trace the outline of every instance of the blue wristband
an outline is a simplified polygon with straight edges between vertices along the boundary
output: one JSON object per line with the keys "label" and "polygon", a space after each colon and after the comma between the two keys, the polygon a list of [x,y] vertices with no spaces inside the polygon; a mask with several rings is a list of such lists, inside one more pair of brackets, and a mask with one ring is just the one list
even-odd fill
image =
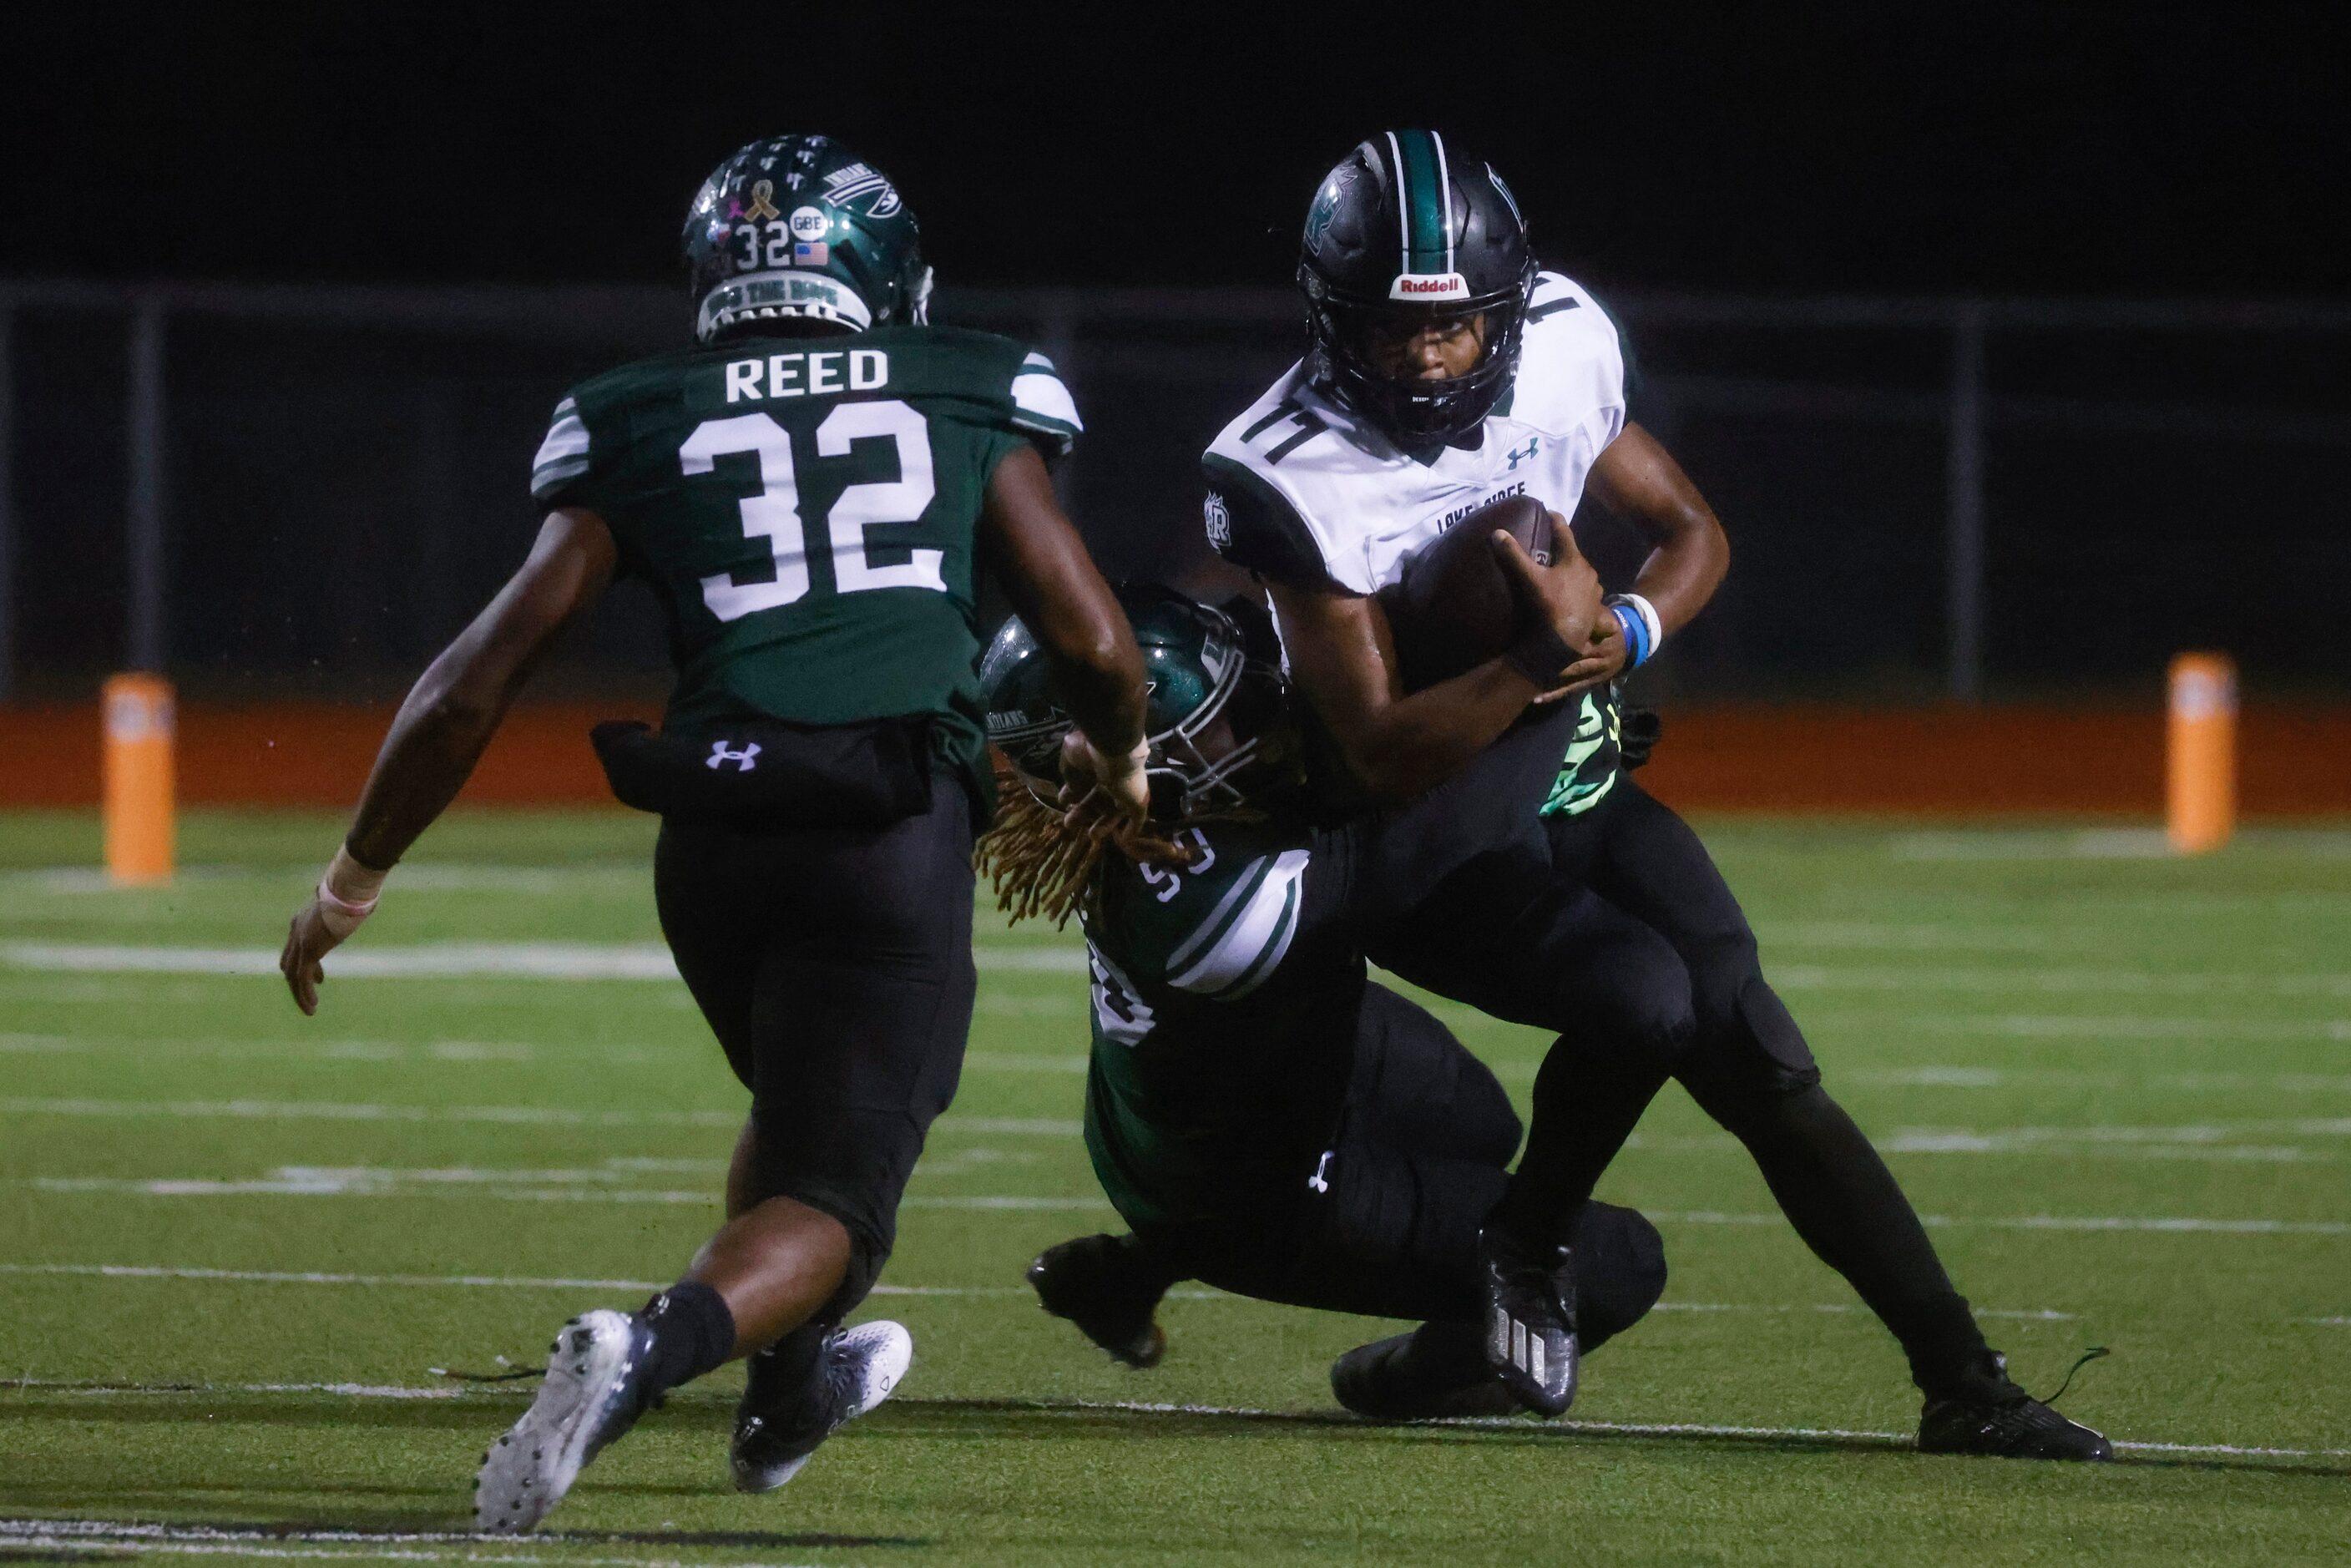
{"label": "blue wristband", "polygon": [[1647,660],[1652,651],[1647,622],[1634,607],[1624,603],[1611,603],[1608,607],[1616,618],[1628,648],[1627,669],[1637,668]]}

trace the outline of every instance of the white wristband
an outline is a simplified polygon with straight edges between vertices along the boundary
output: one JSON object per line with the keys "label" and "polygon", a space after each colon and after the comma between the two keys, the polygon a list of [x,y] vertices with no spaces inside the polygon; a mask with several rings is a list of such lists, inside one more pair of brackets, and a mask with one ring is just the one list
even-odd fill
{"label": "white wristband", "polygon": [[1651,602],[1639,594],[1627,592],[1614,596],[1615,601],[1624,603],[1635,610],[1646,625],[1649,634],[1649,644],[1646,659],[1654,659],[1662,647],[1665,633],[1659,615]]}
{"label": "white wristband", "polygon": [[367,867],[350,855],[347,847],[340,847],[319,883],[317,894],[321,909],[321,922],[339,941],[347,938],[374,911],[388,873]]}

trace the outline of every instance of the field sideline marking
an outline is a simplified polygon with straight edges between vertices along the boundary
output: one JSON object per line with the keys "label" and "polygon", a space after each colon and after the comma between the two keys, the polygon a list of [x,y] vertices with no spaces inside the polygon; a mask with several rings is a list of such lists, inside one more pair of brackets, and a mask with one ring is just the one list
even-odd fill
{"label": "field sideline marking", "polygon": [[[579,1048],[543,1042],[445,1040],[413,1041],[343,1039],[311,1041],[0,1032],[0,1054],[91,1054],[102,1051],[282,1059],[338,1062],[474,1065],[483,1061],[529,1061],[551,1051],[569,1056]],[[1906,1088],[1991,1089],[2016,1086],[2099,1087],[2202,1093],[2245,1090],[2286,1093],[2351,1093],[2351,1074],[2175,1071],[2147,1073],[2121,1071],[1990,1067],[1966,1064],[1929,1064],[1901,1068],[1844,1068],[1835,1073],[1838,1082]],[[1083,1071],[1086,1057],[1004,1053],[982,1050],[966,1052],[966,1067],[1008,1071]],[[625,1064],[705,1060],[706,1047],[691,1046],[614,1045],[591,1048],[590,1054]],[[1489,1063],[1504,1078],[1531,1081],[1538,1064],[1531,1061]],[[1883,1019],[1814,1019],[1814,1026],[1884,1030]],[[1958,1019],[1903,1019],[1907,1027],[1941,1028]],[[1081,1124],[1069,1119],[1051,1124],[1075,1137]],[[1082,1017],[1083,998],[1072,997],[1072,1017]],[[1029,1131],[1044,1131],[1042,1122],[1032,1118]],[[967,1128],[972,1120],[954,1118]]]}
{"label": "field sideline marking", "polygon": [[[487,1552],[479,1549],[495,1542],[504,1545],[519,1544],[512,1535],[495,1536],[465,1532],[372,1531],[340,1530],[269,1530],[79,1519],[0,1519],[0,1542],[17,1551],[99,1553],[131,1552],[321,1561],[390,1561],[484,1563],[579,1563],[599,1568],[686,1568],[677,1558],[550,1555],[580,1542],[559,1531],[536,1537],[548,1549]],[[433,1551],[421,1549],[439,1542],[466,1550]],[[767,1568],[813,1568],[808,1564],[772,1564]],[[744,1563],[740,1568],[763,1568],[759,1563]]]}
{"label": "field sideline marking", "polygon": [[[668,948],[661,944],[512,943],[449,942],[372,949],[362,946],[339,951],[329,959],[329,975],[336,978],[497,977],[557,981],[676,981],[679,977]],[[0,945],[0,962],[22,969],[48,972],[177,974],[245,977],[277,976],[277,954],[266,949],[17,942]],[[1087,970],[1082,948],[980,943],[974,947],[975,963],[983,970],[1081,974]]]}
{"label": "field sideline marking", "polygon": [[[1816,965],[1775,966],[1771,978],[1782,990],[2118,991],[2134,994],[2195,995],[2252,992],[2351,997],[2351,974],[2137,971],[2112,969],[1840,967]],[[495,977],[568,981],[676,980],[669,950],[660,944],[486,943],[452,942],[340,951],[329,960],[329,975],[344,978]],[[278,955],[267,949],[20,943],[0,944],[0,963],[35,971],[275,977]],[[1078,974],[1087,971],[1085,950],[1076,946],[984,943],[974,945],[976,965],[985,971]]]}
{"label": "field sideline marking", "polygon": [[[246,1179],[192,1178],[21,1177],[22,1185],[54,1193],[99,1193],[172,1197],[269,1196],[342,1197],[481,1197],[509,1201],[712,1204],[715,1192],[513,1186],[424,1182],[404,1186],[381,1176],[316,1167],[282,1167],[290,1174]],[[2334,1236],[2351,1235],[2351,1221],[2187,1217],[2103,1217],[2072,1216],[1970,1217],[1921,1215],[1921,1223],[1929,1228],[1983,1228],[2029,1230]],[[1107,1212],[1111,1206],[1102,1197],[1010,1195],[923,1196],[904,1198],[902,1208],[971,1211]],[[1647,1210],[1650,1219],[1673,1223],[1775,1227],[1788,1222],[1781,1214]]]}
{"label": "field sideline marking", "polygon": [[[549,1290],[661,1291],[669,1281],[558,1277],[513,1277],[474,1275],[365,1274],[300,1270],[261,1270],[142,1265],[0,1262],[0,1275],[63,1276],[326,1286]],[[1842,1315],[1863,1310],[1851,1303],[1784,1304],[1659,1301],[1651,1311],[1704,1313],[1792,1313],[1808,1312]],[[1028,1298],[1033,1291],[1026,1286],[909,1286],[881,1282],[871,1292],[879,1296],[968,1298]],[[1978,1309],[1977,1315],[2020,1321],[2078,1322],[2078,1315],[2048,1309]],[[1252,1299],[1209,1288],[1184,1288],[1168,1291],[1168,1299],[1247,1301]]]}
{"label": "field sideline marking", "polygon": [[[1914,1441],[1911,1434],[1862,1429],[1756,1427],[1699,1423],[1655,1423],[1558,1420],[1537,1423],[1520,1416],[1479,1416],[1416,1423],[1411,1427],[1620,1436],[1711,1436],[1752,1438],[1829,1439],[1883,1443],[1908,1449]],[[1335,1411],[1282,1411],[1259,1407],[1138,1401],[935,1398],[911,1396],[892,1401],[894,1406],[1026,1410],[1049,1415],[1081,1415],[1096,1412],[1200,1416],[1370,1429],[1374,1425]],[[350,1393],[352,1397],[411,1398],[462,1396],[515,1399],[522,1390],[384,1387],[351,1385],[98,1385],[22,1380],[0,1385],[64,1393],[129,1396],[272,1393]],[[2309,1448],[2231,1444],[2197,1444],[2115,1439],[2116,1450],[2188,1456],[2283,1458],[2306,1459],[2351,1458],[2351,1448]],[[717,1396],[698,1391],[672,1393],[671,1399],[734,1401],[734,1395]]]}

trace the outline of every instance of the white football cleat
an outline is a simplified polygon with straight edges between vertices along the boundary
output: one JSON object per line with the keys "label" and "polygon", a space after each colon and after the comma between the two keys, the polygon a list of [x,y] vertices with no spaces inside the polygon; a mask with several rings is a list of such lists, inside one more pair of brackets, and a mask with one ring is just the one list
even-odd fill
{"label": "white football cleat", "polygon": [[486,1452],[475,1481],[475,1524],[479,1531],[518,1532],[531,1530],[561,1500],[590,1458],[630,1429],[652,1402],[643,1392],[644,1364],[653,1335],[636,1317],[618,1311],[599,1309],[570,1319],[552,1343],[542,1387],[528,1412]]}
{"label": "white football cleat", "polygon": [[739,1407],[729,1455],[737,1490],[753,1494],[772,1490],[793,1479],[823,1441],[849,1421],[886,1401],[912,1364],[911,1334],[897,1322],[867,1322],[831,1335],[823,1346],[816,1387],[770,1405],[772,1395],[751,1383]]}

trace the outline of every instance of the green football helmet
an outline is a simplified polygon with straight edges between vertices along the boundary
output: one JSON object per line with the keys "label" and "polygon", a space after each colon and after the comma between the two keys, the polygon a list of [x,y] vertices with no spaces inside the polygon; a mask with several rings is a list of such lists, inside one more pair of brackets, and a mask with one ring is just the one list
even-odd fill
{"label": "green football helmet", "polygon": [[852,330],[926,321],[932,272],[921,256],[917,222],[890,181],[839,141],[818,135],[790,135],[753,141],[734,154],[705,181],[689,212],[682,241],[702,342],[778,319],[813,319]]}
{"label": "green football helmet", "polygon": [[[1286,716],[1287,683],[1275,662],[1264,656],[1233,617],[1157,584],[1127,584],[1114,591],[1134,630],[1146,671],[1146,725],[1150,748],[1146,767],[1155,821],[1174,821],[1234,810],[1266,781],[1252,773],[1279,748],[1271,745]],[[1016,617],[1004,624],[982,656],[978,674],[989,737],[1036,797],[1051,803],[1058,787],[1060,747],[1074,723],[1052,697],[1047,659],[1024,623]]]}

